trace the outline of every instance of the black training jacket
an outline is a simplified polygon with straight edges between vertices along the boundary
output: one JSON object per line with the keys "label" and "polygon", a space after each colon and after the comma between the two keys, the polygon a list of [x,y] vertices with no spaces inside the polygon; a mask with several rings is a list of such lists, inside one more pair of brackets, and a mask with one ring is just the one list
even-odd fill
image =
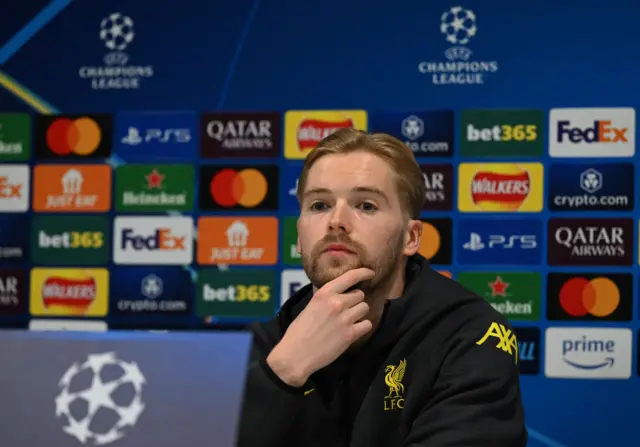
{"label": "black training jacket", "polygon": [[507,320],[482,298],[432,269],[421,255],[410,257],[407,267],[407,285],[402,297],[387,301],[383,320],[370,339],[357,353],[344,355],[330,365],[312,375],[303,388],[294,388],[279,380],[265,362],[267,355],[280,340],[290,323],[312,298],[311,285],[302,288],[283,305],[276,318],[267,323],[253,323],[249,326],[255,336],[239,431],[237,447],[526,447],[527,439],[519,382],[517,341]]}

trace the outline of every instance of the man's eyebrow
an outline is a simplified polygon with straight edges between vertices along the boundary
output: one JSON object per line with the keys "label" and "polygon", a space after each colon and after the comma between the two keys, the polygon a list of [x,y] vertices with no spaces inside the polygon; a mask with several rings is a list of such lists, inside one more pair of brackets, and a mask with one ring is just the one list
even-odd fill
{"label": "man's eyebrow", "polygon": [[[387,195],[381,190],[377,188],[373,187],[365,186],[359,186],[351,189],[352,192],[365,193],[373,194],[378,196],[387,202],[389,202]],[[333,191],[327,188],[313,188],[308,190],[304,193],[303,197],[306,198],[313,195],[325,194],[329,194]]]}

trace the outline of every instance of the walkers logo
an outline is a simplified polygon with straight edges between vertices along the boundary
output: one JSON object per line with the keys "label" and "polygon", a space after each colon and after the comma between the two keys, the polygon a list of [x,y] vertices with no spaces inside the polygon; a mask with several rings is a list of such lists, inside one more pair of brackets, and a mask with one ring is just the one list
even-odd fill
{"label": "walkers logo", "polygon": [[111,209],[111,181],[112,171],[110,165],[35,165],[34,170],[34,184],[33,209],[37,212],[105,212]]}
{"label": "walkers logo", "polygon": [[278,210],[278,167],[274,165],[247,165],[235,166],[202,166],[200,176],[199,206],[201,210],[253,209],[258,210]]}
{"label": "walkers logo", "polygon": [[422,209],[428,211],[448,211],[452,210],[453,204],[453,165],[438,165],[430,164],[420,166],[423,174],[426,190],[425,200]]}
{"label": "walkers logo", "polygon": [[29,209],[30,187],[30,168],[26,165],[6,165],[0,167],[0,212],[24,212]]}
{"label": "walkers logo", "polygon": [[111,243],[109,232],[110,223],[107,217],[99,216],[74,217],[50,216],[34,216],[32,238],[32,259],[34,263],[48,265],[102,265],[108,262]]}
{"label": "walkers logo", "polygon": [[282,143],[282,126],[280,112],[253,112],[251,113],[208,113],[203,115],[200,122],[201,148],[201,157],[206,158],[243,158],[278,157]]}
{"label": "walkers logo", "polygon": [[198,224],[198,232],[199,238],[198,243],[197,262],[202,265],[276,265],[278,258],[278,220],[274,217],[200,217]]}
{"label": "walkers logo", "polygon": [[300,266],[302,265],[302,258],[297,249],[297,217],[285,217],[283,221],[283,241],[282,245],[283,263],[287,265]]}
{"label": "walkers logo", "polygon": [[515,364],[518,364],[519,356],[517,339],[513,330],[499,323],[493,322],[482,338],[475,343],[478,345],[482,345],[486,342],[488,342],[490,347],[495,341],[496,338],[497,342],[494,346],[513,357]]}
{"label": "walkers logo", "polygon": [[422,236],[419,253],[427,259],[432,265],[449,265],[452,261],[452,220],[448,218],[430,218],[428,219],[421,219],[423,224]]}
{"label": "walkers logo", "polygon": [[34,316],[52,316],[101,317],[106,316],[108,310],[109,282],[109,272],[105,269],[34,268],[31,272],[30,303],[30,313]]}
{"label": "walkers logo", "polygon": [[130,56],[124,52],[133,42],[136,35],[134,31],[134,22],[132,18],[118,12],[115,12],[103,18],[99,24],[99,31],[90,35],[97,36],[109,52],[103,57],[104,65],[100,66],[83,66],[79,68],[79,77],[90,81],[91,88],[95,90],[135,90],[140,88],[144,79],[153,77],[155,71],[152,65],[129,65]]}
{"label": "walkers logo", "polygon": [[13,316],[24,315],[27,310],[27,294],[28,284],[26,271],[21,269],[0,269],[0,316]]}
{"label": "walkers logo", "polygon": [[634,167],[632,163],[612,163],[610,164],[554,164],[550,166],[549,174],[548,205],[551,211],[632,211],[635,203],[634,186]]}
{"label": "walkers logo", "polygon": [[385,370],[384,384],[388,387],[388,392],[384,399],[384,411],[391,411],[402,410],[404,407],[405,397],[405,385],[402,383],[405,376],[407,365],[406,359],[401,359],[397,365],[386,365]]}
{"label": "walkers logo", "polygon": [[289,211],[289,210],[299,212],[300,208],[297,198],[298,179],[301,172],[301,166],[282,166],[280,169],[281,174],[280,189],[281,189],[280,196],[280,201],[281,209]]}
{"label": "walkers logo", "polygon": [[602,108],[598,109],[582,108],[559,108],[550,110],[549,123],[549,153],[551,157],[564,157],[568,158],[583,157],[603,158],[612,157],[632,157],[635,153],[635,110],[631,108]]}
{"label": "walkers logo", "polygon": [[540,329],[535,327],[517,327],[513,329],[517,339],[519,358],[518,363],[520,374],[527,375],[535,375],[539,373],[540,343]]}
{"label": "walkers logo", "polygon": [[191,301],[193,286],[189,272],[181,267],[117,267],[111,270],[111,314],[126,316],[161,315],[181,316],[188,315],[192,312]]}
{"label": "walkers logo", "polygon": [[36,115],[35,151],[36,159],[43,160],[76,159],[100,159],[110,157],[112,149],[113,124],[111,115]]}
{"label": "walkers logo", "polygon": [[540,313],[542,294],[542,279],[539,273],[519,272],[462,272],[457,275],[457,282],[473,291],[486,300],[496,310],[506,316],[509,320],[534,321],[540,319]]}
{"label": "walkers logo", "polygon": [[470,220],[464,219],[458,222],[458,234],[457,259],[459,263],[466,264],[491,265],[519,264],[524,265],[541,263],[543,244],[542,239],[543,229],[541,221],[532,219],[502,220]]}
{"label": "walkers logo", "polygon": [[9,262],[15,262],[26,261],[28,257],[29,237],[29,232],[31,223],[30,216],[25,215],[7,214],[0,214],[0,265]]}
{"label": "walkers logo", "polygon": [[323,139],[340,129],[352,127],[363,131],[367,131],[367,112],[358,110],[350,111],[287,111],[285,115],[285,143],[284,154],[286,159],[304,159],[309,152]]}
{"label": "walkers logo", "polygon": [[622,328],[597,328],[577,327],[565,328],[554,327],[546,329],[545,369],[545,376],[552,378],[612,379],[627,379],[631,377],[632,361],[632,333],[630,329]]}
{"label": "walkers logo", "polygon": [[115,173],[116,193],[115,207],[118,212],[166,212],[170,211],[189,212],[194,208],[195,181],[194,166],[185,164],[147,165],[136,164],[134,165],[123,165],[116,168]]}
{"label": "walkers logo", "polygon": [[581,266],[599,266],[603,265],[618,266],[629,266],[633,264],[634,231],[632,219],[550,219],[548,225],[548,263],[552,266],[570,265]]}
{"label": "walkers logo", "polygon": [[281,286],[280,307],[290,298],[302,288],[310,283],[310,281],[303,269],[292,269],[290,270],[283,270],[281,273]]}
{"label": "walkers logo", "polygon": [[27,114],[17,113],[7,113],[5,114],[0,114],[0,162],[4,162],[29,161],[31,152],[31,116]]}
{"label": "walkers logo", "polygon": [[458,207],[460,211],[467,212],[541,212],[543,205],[543,166],[539,163],[520,163],[516,164],[502,163],[491,163],[487,164],[475,163],[461,163],[459,167],[458,200]]}
{"label": "walkers logo", "polygon": [[198,279],[198,294],[196,312],[199,317],[209,317],[260,318],[271,317],[276,309],[277,303],[277,289],[278,277],[276,272],[271,270],[233,271],[220,272],[216,270],[207,269],[200,271]]}
{"label": "walkers logo", "polygon": [[544,112],[540,110],[462,110],[461,115],[460,138],[461,143],[460,147],[461,155],[465,157],[542,157],[544,150]]}
{"label": "walkers logo", "polygon": [[371,112],[368,116],[368,123],[369,131],[373,133],[385,133],[393,136],[404,142],[413,152],[415,157],[449,157],[453,156],[454,138],[454,112],[450,110],[430,110],[432,111],[396,112]]}
{"label": "walkers logo", "polygon": [[197,139],[197,114],[193,112],[119,112],[115,118],[116,152],[128,161],[142,160],[179,159],[191,160],[196,157]]}
{"label": "walkers logo", "polygon": [[547,319],[552,320],[581,320],[628,321],[632,320],[633,296],[633,278],[631,274],[621,273],[612,274],[599,272],[598,274],[562,273],[550,273],[547,278]]}
{"label": "walkers logo", "polygon": [[[441,15],[439,30],[447,43],[453,45],[445,51],[446,60],[430,61],[423,61],[418,64],[419,73],[431,75],[431,82],[435,85],[465,85],[484,84],[489,75],[498,71],[498,61],[479,61],[472,57],[473,51],[466,46],[476,38],[478,30],[478,19],[474,11],[456,5]],[[435,41],[435,25],[432,34],[426,38],[431,47],[431,41]]]}
{"label": "walkers logo", "polygon": [[114,221],[114,247],[113,262],[117,264],[180,265],[191,264],[193,259],[193,221],[191,217],[179,216],[162,217],[158,216],[132,217],[117,216]]}

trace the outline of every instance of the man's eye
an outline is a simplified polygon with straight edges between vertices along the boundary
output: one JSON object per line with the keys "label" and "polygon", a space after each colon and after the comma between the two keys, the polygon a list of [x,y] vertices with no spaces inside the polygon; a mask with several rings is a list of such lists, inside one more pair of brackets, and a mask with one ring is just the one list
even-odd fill
{"label": "man's eye", "polygon": [[315,202],[310,205],[310,209],[314,211],[321,211],[325,209],[326,205],[325,203],[321,202]]}
{"label": "man's eye", "polygon": [[365,202],[360,205],[360,206],[363,211],[368,212],[372,212],[377,210],[377,207],[371,203],[367,202]]}

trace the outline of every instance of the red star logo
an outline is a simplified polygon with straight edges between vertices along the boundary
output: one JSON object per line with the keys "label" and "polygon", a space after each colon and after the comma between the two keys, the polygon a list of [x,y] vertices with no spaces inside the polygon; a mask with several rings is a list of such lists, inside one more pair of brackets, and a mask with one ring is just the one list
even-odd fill
{"label": "red star logo", "polygon": [[506,289],[509,287],[510,283],[503,282],[502,278],[499,275],[494,282],[487,283],[492,290],[491,294],[493,298],[494,297],[499,296],[506,297]]}
{"label": "red star logo", "polygon": [[165,176],[159,173],[155,167],[153,171],[145,176],[148,183],[147,187],[148,189],[152,189],[156,188],[158,189],[162,188],[162,181],[164,180]]}

